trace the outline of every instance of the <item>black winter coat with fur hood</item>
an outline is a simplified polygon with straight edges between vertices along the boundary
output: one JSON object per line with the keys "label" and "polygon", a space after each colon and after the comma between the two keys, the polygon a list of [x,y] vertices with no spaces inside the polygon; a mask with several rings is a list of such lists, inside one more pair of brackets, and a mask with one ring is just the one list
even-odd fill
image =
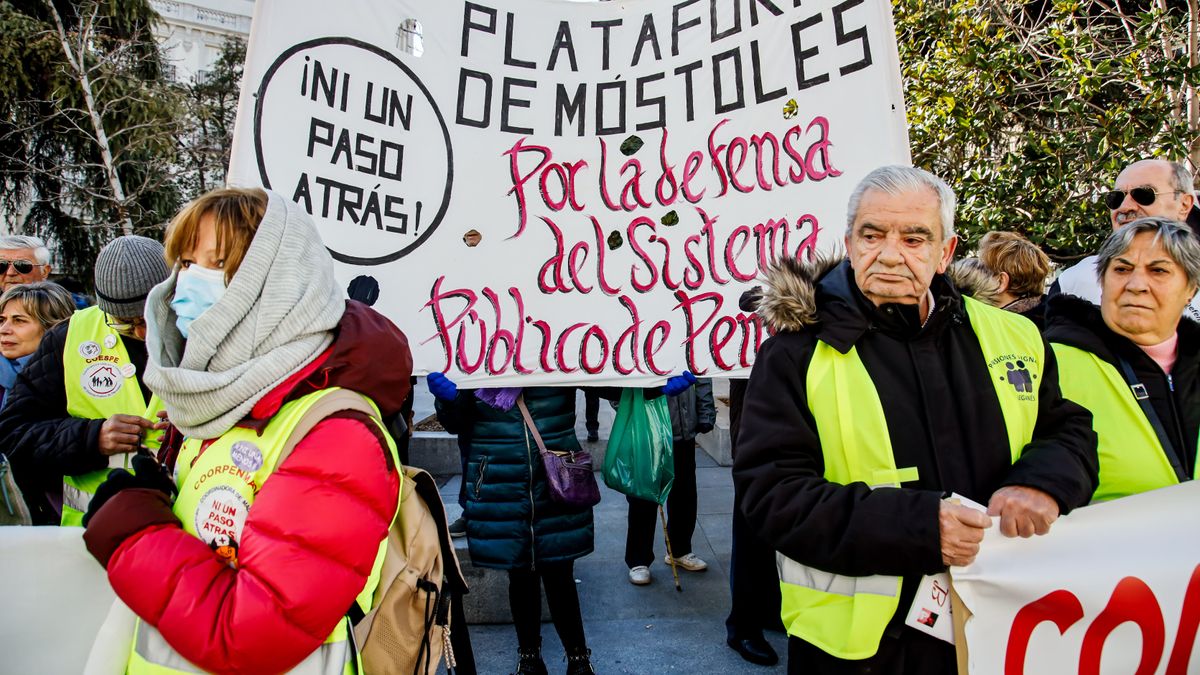
{"label": "black winter coat with fur hood", "polygon": [[[775,549],[804,564],[835,573],[856,576],[879,574],[905,576],[900,607],[888,633],[898,631],[920,576],[944,570],[939,537],[939,501],[953,491],[985,505],[994,491],[1009,484],[1042,489],[1058,501],[1062,514],[1088,502],[1097,484],[1098,462],[1090,412],[1061,397],[1056,362],[1048,345],[1034,438],[1015,465],[1011,463],[1001,409],[959,293],[939,274],[931,285],[936,306],[923,327],[915,305],[874,305],[857,289],[849,262],[828,261],[806,266],[788,258],[769,271],[759,313],[775,335],[764,342],[757,356],[744,402],[734,474],[748,521]],[[878,391],[898,467],[918,467],[920,478],[897,489],[871,489],[864,483],[842,485],[825,481],[821,441],[806,398],[806,372],[819,339],[843,353],[855,346]]]}

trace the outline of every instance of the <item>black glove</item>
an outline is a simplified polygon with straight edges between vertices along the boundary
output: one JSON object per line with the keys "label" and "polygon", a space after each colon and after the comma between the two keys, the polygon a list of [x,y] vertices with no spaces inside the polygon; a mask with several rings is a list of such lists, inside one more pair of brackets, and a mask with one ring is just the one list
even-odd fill
{"label": "black glove", "polygon": [[712,431],[714,427],[712,423],[708,422],[701,422],[696,425],[696,432],[699,434],[707,433]]}
{"label": "black glove", "polygon": [[115,495],[123,490],[135,488],[157,490],[165,493],[168,499],[177,493],[177,487],[159,464],[150,455],[138,454],[132,458],[133,474],[124,469],[117,469],[110,472],[107,478],[97,489],[83,518],[83,526],[87,526],[91,518]]}

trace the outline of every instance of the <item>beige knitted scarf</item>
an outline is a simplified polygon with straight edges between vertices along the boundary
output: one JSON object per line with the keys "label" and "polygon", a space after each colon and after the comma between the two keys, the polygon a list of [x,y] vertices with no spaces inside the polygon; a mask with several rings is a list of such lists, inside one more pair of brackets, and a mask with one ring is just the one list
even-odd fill
{"label": "beige knitted scarf", "polygon": [[300,207],[276,193],[268,192],[270,204],[238,269],[221,299],[192,322],[186,341],[175,326],[176,316],[170,306],[179,269],[150,292],[146,305],[148,361],[145,376],[146,385],[163,400],[171,422],[188,437],[209,438],[220,436],[248,414],[254,405],[273,388],[314,359],[333,342],[333,331],[345,310],[344,297],[334,277],[333,263],[311,219]]}

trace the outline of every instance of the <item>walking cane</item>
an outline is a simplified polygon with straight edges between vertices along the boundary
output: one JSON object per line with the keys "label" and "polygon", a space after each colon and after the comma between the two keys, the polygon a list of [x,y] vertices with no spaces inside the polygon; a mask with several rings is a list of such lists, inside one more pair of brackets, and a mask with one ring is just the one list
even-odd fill
{"label": "walking cane", "polygon": [[659,504],[659,513],[663,529],[664,537],[668,558],[672,570],[675,586],[677,592],[682,592],[679,576],[669,537],[666,518],[663,506]]}

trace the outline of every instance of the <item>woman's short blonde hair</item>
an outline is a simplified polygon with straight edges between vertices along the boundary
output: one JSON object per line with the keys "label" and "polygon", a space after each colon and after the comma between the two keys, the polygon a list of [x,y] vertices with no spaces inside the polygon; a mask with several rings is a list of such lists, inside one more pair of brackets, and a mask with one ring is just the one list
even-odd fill
{"label": "woman's short blonde hair", "polygon": [[21,302],[25,311],[31,318],[40,323],[44,330],[48,330],[61,323],[70,319],[76,308],[73,297],[66,289],[56,283],[43,281],[24,284],[18,284],[10,287],[0,295],[0,313],[3,313],[9,302],[16,300]]}
{"label": "woman's short blonde hair", "polygon": [[1006,273],[1009,278],[1007,293],[1019,297],[1033,297],[1042,295],[1045,291],[1045,282],[1051,270],[1050,260],[1043,251],[1019,233],[1008,231],[994,231],[986,234],[980,241],[978,253],[980,259],[986,267],[996,273]]}
{"label": "woman's short blonde hair", "polygon": [[261,188],[240,188],[228,187],[209,191],[188,204],[174,217],[167,230],[164,245],[167,262],[172,266],[176,264],[184,252],[194,247],[198,239],[201,220],[210,213],[215,220],[217,248],[223,258],[226,283],[230,281],[237,270],[264,215],[268,204],[267,194]]}

